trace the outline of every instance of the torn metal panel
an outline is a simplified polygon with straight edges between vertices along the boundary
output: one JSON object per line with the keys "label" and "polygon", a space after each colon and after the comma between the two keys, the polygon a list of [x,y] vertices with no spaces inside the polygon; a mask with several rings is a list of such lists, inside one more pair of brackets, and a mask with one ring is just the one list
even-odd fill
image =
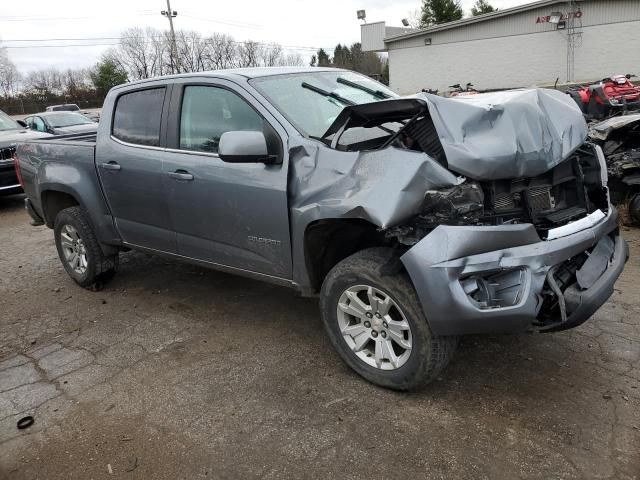
{"label": "torn metal panel", "polygon": [[[362,219],[382,228],[398,224],[409,219],[420,211],[427,190],[458,185],[465,181],[443,167],[424,153],[402,150],[394,147],[368,152],[342,152],[326,148],[317,142],[299,137],[290,140],[289,151],[289,194],[291,233],[293,238],[302,239],[308,226],[315,221],[330,219]],[[304,241],[294,242],[294,280],[299,284],[308,285],[305,263]]]}
{"label": "torn metal panel", "polygon": [[457,185],[465,181],[440,165],[424,153],[398,149],[394,147],[369,152],[342,152],[319,147],[317,143],[299,138],[299,144],[290,146],[290,179],[289,194],[293,218],[304,219],[306,224],[316,219],[339,218],[356,218],[368,221],[382,228],[386,228],[406,220],[420,212],[426,190]]}
{"label": "torn metal panel", "polygon": [[610,118],[601,122],[590,125],[589,131],[589,135],[592,139],[600,141],[605,141],[608,139],[612,132],[625,128],[640,124],[640,113],[638,114],[633,114]]}
{"label": "torn metal panel", "polygon": [[[587,266],[588,278],[583,278],[584,287],[568,305],[566,322],[541,325],[542,329],[559,329],[574,326],[585,321],[613,293],[613,284],[621,272],[628,255],[626,244],[618,235],[611,239],[606,236],[617,230],[617,212],[612,209],[603,220],[570,235],[547,241],[541,240],[532,224],[506,225],[491,227],[467,226],[439,226],[406,252],[401,259],[411,278],[432,332],[437,335],[451,335],[523,331],[536,324],[544,306],[545,284],[549,270],[554,267],[558,270],[577,256],[582,256],[605,238],[607,249],[603,257],[609,256],[609,247],[614,244],[611,265]],[[568,284],[575,281],[575,271],[567,280]]]}

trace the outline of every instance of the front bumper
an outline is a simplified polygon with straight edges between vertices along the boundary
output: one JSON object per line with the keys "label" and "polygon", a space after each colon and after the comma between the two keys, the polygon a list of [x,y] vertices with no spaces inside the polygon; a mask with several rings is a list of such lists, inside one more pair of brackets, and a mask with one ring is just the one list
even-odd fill
{"label": "front bumper", "polygon": [[13,162],[13,160],[0,158],[0,195],[8,195],[22,192],[22,188],[19,183]]}
{"label": "front bumper", "polygon": [[[613,286],[623,269],[628,256],[628,247],[617,231],[618,213],[612,206],[608,214],[596,224],[566,236],[549,240],[541,240],[533,225],[508,225],[493,227],[465,226],[440,226],[407,251],[401,258],[412,280],[432,332],[437,335],[455,335],[489,333],[508,333],[525,331],[537,325],[543,304],[543,291],[548,292],[547,275],[552,267],[559,266],[590,249],[608,235],[613,241],[612,257],[605,262],[604,271],[585,289],[580,289],[574,282],[561,293],[564,314],[551,322],[547,321],[541,330],[559,330],[579,325],[588,319],[613,294]],[[512,283],[517,294],[512,295],[513,302],[507,306],[483,306],[471,299],[464,285],[465,278],[496,274],[496,272],[518,272],[506,281]]]}

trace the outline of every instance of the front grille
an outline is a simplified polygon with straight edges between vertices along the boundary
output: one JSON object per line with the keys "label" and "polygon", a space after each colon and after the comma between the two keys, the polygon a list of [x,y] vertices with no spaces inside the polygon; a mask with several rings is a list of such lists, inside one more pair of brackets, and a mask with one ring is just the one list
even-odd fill
{"label": "front grille", "polygon": [[494,208],[497,210],[511,210],[516,208],[516,204],[515,199],[513,194],[507,193],[497,194],[494,203]]}
{"label": "front grille", "polygon": [[7,160],[12,160],[12,157],[16,150],[16,146],[11,146],[13,147],[8,147],[0,148],[0,161]]}
{"label": "front grille", "polygon": [[537,213],[555,208],[555,201],[551,194],[551,186],[542,186],[540,187],[530,187],[528,190],[529,198],[531,209],[533,213]]}
{"label": "front grille", "polygon": [[498,180],[482,184],[485,198],[482,221],[491,224],[531,222],[542,236],[550,229],[582,217],[598,208],[606,211],[607,203],[602,201],[598,192],[602,191],[601,185],[595,183],[593,179],[599,179],[599,165],[595,156],[586,154],[561,163],[547,172],[535,177],[507,180]]}

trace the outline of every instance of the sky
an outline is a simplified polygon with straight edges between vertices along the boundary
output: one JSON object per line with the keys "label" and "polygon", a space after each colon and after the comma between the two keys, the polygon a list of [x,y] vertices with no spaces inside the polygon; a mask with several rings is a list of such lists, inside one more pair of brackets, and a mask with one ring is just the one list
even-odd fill
{"label": "sky", "polygon": [[[179,13],[174,20],[175,29],[194,30],[206,35],[216,32],[229,34],[238,40],[251,40],[280,43],[289,52],[296,52],[308,59],[317,47],[332,50],[337,43],[350,44],[360,40],[360,23],[356,17],[356,10],[365,9],[368,22],[386,21],[388,25],[401,25],[401,19],[408,16],[420,7],[420,0],[323,0],[319,1],[299,0],[171,0],[171,8]],[[101,54],[117,42],[120,32],[131,27],[153,27],[159,29],[168,29],[168,20],[159,14],[166,6],[166,0],[64,0],[57,2],[49,0],[32,0],[24,1],[2,0],[0,7],[0,45],[7,47],[8,54],[21,73],[43,68],[56,67],[61,69],[89,67],[97,62]],[[501,9],[527,3],[529,0],[490,0],[491,5]],[[463,9],[468,13],[475,0],[462,0]]]}

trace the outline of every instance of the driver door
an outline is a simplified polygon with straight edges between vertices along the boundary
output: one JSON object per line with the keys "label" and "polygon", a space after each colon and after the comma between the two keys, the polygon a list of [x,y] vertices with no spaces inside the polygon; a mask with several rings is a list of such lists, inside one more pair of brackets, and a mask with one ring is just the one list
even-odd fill
{"label": "driver door", "polygon": [[[284,150],[284,131],[262,106],[251,100],[233,83],[219,80],[214,83],[198,84],[185,84],[174,88],[172,111],[179,112],[169,129],[174,135],[174,146],[163,161],[165,187],[169,201],[172,225],[177,234],[178,251],[180,255],[236,269],[247,270],[286,279],[291,279],[291,256],[287,191],[287,159]],[[239,130],[263,131],[267,140],[269,153],[278,156],[280,163],[267,165],[263,163],[226,163],[217,156],[218,144],[222,133]]]}

